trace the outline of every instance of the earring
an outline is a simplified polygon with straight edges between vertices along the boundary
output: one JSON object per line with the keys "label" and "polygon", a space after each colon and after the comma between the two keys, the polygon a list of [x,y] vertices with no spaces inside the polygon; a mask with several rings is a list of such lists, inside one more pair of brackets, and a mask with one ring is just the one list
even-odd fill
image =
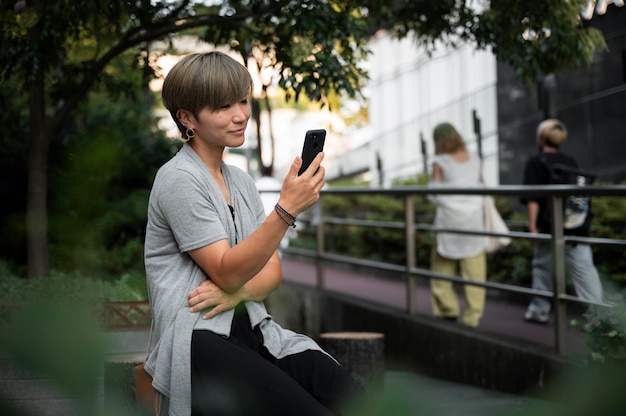
{"label": "earring", "polygon": [[185,135],[188,141],[194,138],[195,134],[195,132],[194,130],[190,128],[185,126],[186,128]]}

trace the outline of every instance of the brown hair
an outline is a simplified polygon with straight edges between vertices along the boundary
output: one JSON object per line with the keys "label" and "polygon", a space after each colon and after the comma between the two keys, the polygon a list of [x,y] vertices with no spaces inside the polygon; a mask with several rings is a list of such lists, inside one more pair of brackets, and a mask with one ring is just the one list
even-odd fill
{"label": "brown hair", "polygon": [[464,141],[452,124],[448,123],[440,123],[434,128],[433,135],[435,146],[435,154],[446,154],[453,153],[459,150],[465,149]]}
{"label": "brown hair", "polygon": [[197,118],[200,111],[206,107],[213,112],[226,105],[244,100],[251,95],[253,82],[247,68],[226,54],[219,52],[214,52],[190,54],[181,59],[169,72],[164,82],[162,92],[162,100],[181,132],[183,139],[187,128],[178,119],[177,112],[182,109],[189,111]]}

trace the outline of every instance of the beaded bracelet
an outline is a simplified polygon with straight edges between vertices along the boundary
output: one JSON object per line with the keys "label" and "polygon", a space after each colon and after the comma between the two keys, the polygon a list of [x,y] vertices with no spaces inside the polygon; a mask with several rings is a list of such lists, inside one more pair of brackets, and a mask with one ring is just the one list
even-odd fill
{"label": "beaded bracelet", "polygon": [[275,208],[284,214],[290,219],[293,221],[297,220],[296,219],[296,217],[291,214],[287,211],[281,206],[277,203],[276,202]]}
{"label": "beaded bracelet", "polygon": [[[277,203],[276,204],[274,208],[278,215],[284,223],[293,228],[297,227],[296,226],[296,217],[291,214],[287,211],[281,206]],[[289,219],[290,221],[286,220]]]}
{"label": "beaded bracelet", "polygon": [[292,222],[289,222],[285,217],[283,213],[277,209],[276,210],[277,214],[281,219],[284,223],[293,228],[295,228],[295,220],[292,220]]}

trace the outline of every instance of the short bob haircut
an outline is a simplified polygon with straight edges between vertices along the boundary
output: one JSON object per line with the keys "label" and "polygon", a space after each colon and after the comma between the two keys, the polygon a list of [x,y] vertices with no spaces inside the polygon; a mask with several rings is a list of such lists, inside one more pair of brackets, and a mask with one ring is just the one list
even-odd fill
{"label": "short bob haircut", "polygon": [[435,146],[435,154],[448,154],[465,149],[464,141],[452,124],[448,123],[440,123],[434,128],[433,135]]}
{"label": "short bob haircut", "polygon": [[540,145],[544,141],[549,146],[557,148],[567,139],[568,132],[564,123],[557,119],[547,119],[539,124],[537,130],[537,140]]}
{"label": "short bob haircut", "polygon": [[169,111],[184,139],[186,128],[179,120],[177,114],[178,110],[186,110],[190,112],[197,118],[200,111],[206,108],[213,112],[226,105],[242,101],[250,97],[253,86],[253,81],[247,69],[233,58],[221,52],[213,51],[206,53],[198,53],[187,55],[172,67],[165,79],[162,91],[162,99],[165,106]]}

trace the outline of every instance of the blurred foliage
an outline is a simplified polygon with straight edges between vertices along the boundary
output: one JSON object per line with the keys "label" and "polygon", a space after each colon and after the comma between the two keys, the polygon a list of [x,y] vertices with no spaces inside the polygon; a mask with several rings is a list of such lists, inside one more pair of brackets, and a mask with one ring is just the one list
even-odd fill
{"label": "blurred foliage", "polygon": [[80,108],[66,132],[64,143],[56,143],[51,161],[51,184],[49,210],[50,249],[51,269],[74,270],[93,277],[116,278],[127,272],[143,273],[143,244],[150,186],[158,167],[170,158],[178,147],[177,143],[165,138],[162,132],[154,130],[155,120],[144,103],[128,100],[111,103],[105,95],[93,94],[87,105]]}
{"label": "blurred foliage", "polygon": [[[31,302],[17,313],[7,327],[2,328],[2,346],[21,362],[34,367],[38,367],[58,379],[69,392],[82,396],[89,392],[95,393],[97,380],[95,376],[100,371],[96,357],[103,355],[106,343],[97,329],[98,327],[91,318],[89,305],[83,302],[64,302],[57,300]],[[71,360],[60,358],[71,356]]]}
{"label": "blurred foliage", "polygon": [[551,408],[539,407],[533,412],[529,412],[527,416],[539,415],[562,416],[585,416],[589,415],[618,416],[623,415],[626,408],[626,395],[624,395],[624,387],[626,383],[626,373],[623,361],[617,366],[612,364],[608,365],[597,362],[582,366],[572,368],[553,381],[550,385],[545,396],[551,402],[559,405]]}
{"label": "blurred foliage", "polygon": [[[102,365],[107,344],[104,336],[95,323],[90,305],[83,303],[41,299],[36,302],[29,302],[15,313],[8,325],[2,327],[0,334],[0,350],[14,360],[12,365],[24,371],[32,379],[31,386],[35,391],[23,391],[23,395],[35,394],[37,387],[33,383],[44,388],[44,380],[48,381],[46,385],[52,387],[55,395],[67,404],[71,401],[75,412],[69,414],[96,415],[100,413],[98,404],[99,386],[102,374]],[[1,400],[0,407],[1,414],[24,415],[33,414],[24,410],[36,405],[36,401],[28,401],[20,406],[19,410],[10,408],[11,401]]]}
{"label": "blurred foliage", "polygon": [[[103,378],[107,377],[105,368],[111,340],[102,329],[99,306],[108,293],[116,291],[118,286],[82,276],[54,273],[48,278],[25,279],[12,276],[6,263],[0,262],[0,301],[19,301],[19,307],[4,311],[0,323],[0,371],[4,383],[13,384],[13,388],[3,389],[0,399],[0,413],[4,416],[24,416],[48,414],[107,416],[127,416],[143,414],[117,397],[103,397]],[[130,372],[123,382],[128,383],[131,379]]]}
{"label": "blurred foliage", "polygon": [[[604,307],[596,306],[592,308],[589,323],[582,325],[582,329],[589,334],[587,341],[590,351],[590,355],[587,360],[591,365],[596,364],[606,365],[613,368],[618,368],[622,371],[626,372],[626,289],[615,289],[613,284],[605,288],[605,298],[612,303],[612,307]],[[573,321],[572,326],[581,326],[581,322]]]}

